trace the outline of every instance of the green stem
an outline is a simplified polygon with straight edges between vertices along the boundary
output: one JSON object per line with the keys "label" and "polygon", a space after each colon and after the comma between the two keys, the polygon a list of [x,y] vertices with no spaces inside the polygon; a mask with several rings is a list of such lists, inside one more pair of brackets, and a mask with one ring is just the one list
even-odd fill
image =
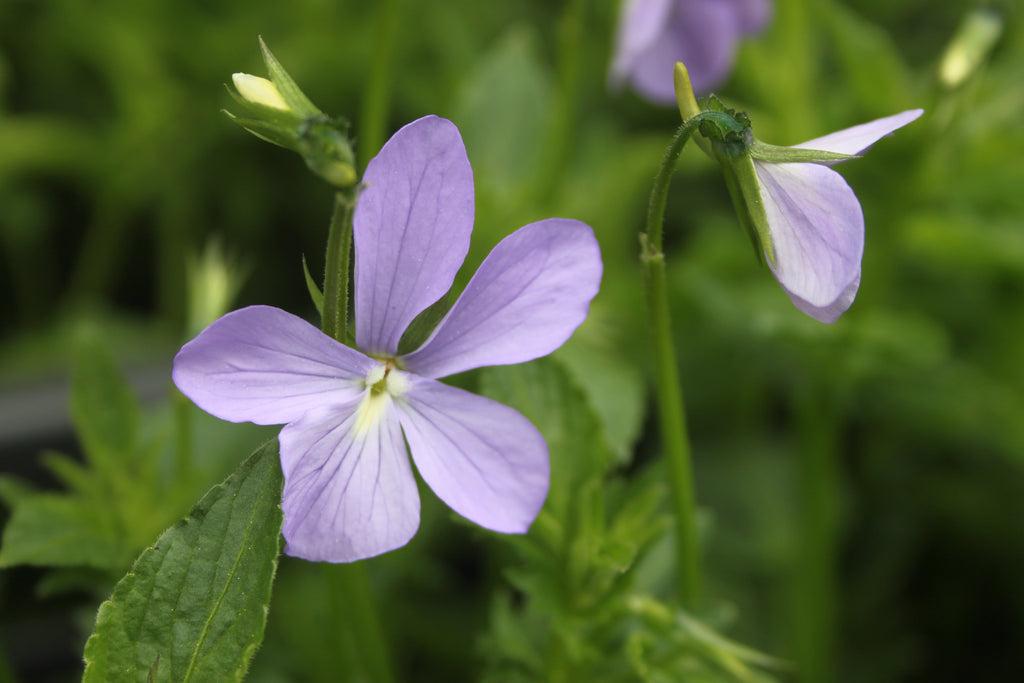
{"label": "green stem", "polygon": [[[375,683],[389,683],[394,680],[388,655],[388,650],[381,625],[375,609],[370,582],[363,563],[355,563],[331,568],[336,590],[347,604],[349,625],[366,678]],[[337,192],[335,199],[334,211],[329,231],[325,268],[322,330],[344,344],[348,335],[348,287],[351,259],[352,231],[352,215],[355,203],[355,193]]]}
{"label": "green stem", "polygon": [[682,604],[689,608],[695,607],[699,596],[701,583],[692,464],[684,404],[671,325],[664,256],[662,249],[664,216],[670,182],[680,153],[704,115],[697,115],[681,124],[667,149],[653,188],[648,209],[646,229],[641,238],[642,252],[655,366],[655,380],[661,436],[668,467],[676,524],[677,586]]}
{"label": "green stem", "polygon": [[801,543],[798,554],[794,603],[795,608],[796,658],[802,681],[809,683],[824,683],[834,680],[833,664],[836,605],[836,560],[838,549],[838,506],[840,478],[836,460],[838,439],[836,413],[825,390],[818,386],[802,391],[795,399],[795,413],[800,438],[798,487],[800,508]]}
{"label": "green stem", "polygon": [[373,600],[373,590],[364,565],[362,562],[332,566],[328,570],[333,580],[333,587],[345,608],[345,622],[349,628],[359,666],[362,670],[363,679],[375,683],[390,683],[395,680],[390,664],[389,653]]}
{"label": "green stem", "polygon": [[368,87],[363,101],[360,122],[359,168],[364,171],[369,161],[379,150],[383,144],[391,89],[391,71],[400,20],[400,0],[378,0],[377,11],[377,20],[374,55],[370,63],[370,73]]}
{"label": "green stem", "polygon": [[322,320],[322,331],[345,344],[348,333],[348,289],[352,242],[352,217],[354,206],[354,194],[339,192],[335,196],[334,209],[329,231],[325,263],[324,286],[324,300]]}

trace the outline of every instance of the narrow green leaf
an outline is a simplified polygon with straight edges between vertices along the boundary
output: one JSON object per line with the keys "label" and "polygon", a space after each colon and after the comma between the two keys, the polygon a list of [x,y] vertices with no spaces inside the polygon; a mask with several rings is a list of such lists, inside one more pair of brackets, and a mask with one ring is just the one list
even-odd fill
{"label": "narrow green leaf", "polygon": [[55,494],[30,494],[18,499],[4,532],[0,552],[0,568],[21,565],[48,566],[88,566],[103,569],[116,568],[122,561],[122,546],[115,531],[109,527],[100,510],[77,499]]}
{"label": "narrow green leaf", "polygon": [[75,426],[87,455],[98,462],[109,462],[124,459],[131,454],[137,442],[140,414],[136,398],[116,366],[113,358],[96,331],[84,334],[77,340],[70,398],[70,409]]}
{"label": "narrow green leaf", "polygon": [[324,295],[309,271],[307,262],[303,254],[302,261],[303,271],[308,292],[315,307],[319,315],[323,317]]}
{"label": "narrow green leaf", "polygon": [[143,552],[129,573],[117,584],[111,597],[99,609],[95,630],[85,646],[86,671],[83,681],[143,680],[150,676],[157,681],[241,681],[263,635],[280,546],[282,477],[276,439],[261,447],[221,484],[210,490],[185,518],[163,534],[152,547]]}

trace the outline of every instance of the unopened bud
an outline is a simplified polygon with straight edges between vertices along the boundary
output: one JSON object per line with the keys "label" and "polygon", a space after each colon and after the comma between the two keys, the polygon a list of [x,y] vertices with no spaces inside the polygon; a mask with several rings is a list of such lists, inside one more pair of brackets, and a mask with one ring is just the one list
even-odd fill
{"label": "unopened bud", "polygon": [[273,82],[268,79],[244,73],[233,73],[232,80],[240,96],[248,102],[283,111],[289,111],[290,108]]}

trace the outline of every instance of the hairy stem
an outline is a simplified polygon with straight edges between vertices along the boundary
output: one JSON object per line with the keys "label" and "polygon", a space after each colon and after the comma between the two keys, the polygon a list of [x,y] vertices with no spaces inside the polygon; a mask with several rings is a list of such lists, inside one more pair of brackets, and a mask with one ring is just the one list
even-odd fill
{"label": "hairy stem", "polygon": [[354,194],[339,192],[335,196],[334,210],[329,231],[325,263],[324,286],[323,290],[324,298],[322,321],[322,330],[335,339],[344,343],[348,335],[348,290],[352,242],[352,216],[354,208]]}
{"label": "hairy stem", "polygon": [[664,255],[662,251],[664,216],[670,182],[680,153],[700,122],[702,115],[697,115],[680,126],[667,149],[650,197],[645,231],[641,238],[643,263],[655,368],[655,381],[662,445],[667,462],[676,524],[677,588],[682,605],[693,608],[699,598],[701,582],[691,451],[686,420],[682,387],[680,382],[670,315]]}

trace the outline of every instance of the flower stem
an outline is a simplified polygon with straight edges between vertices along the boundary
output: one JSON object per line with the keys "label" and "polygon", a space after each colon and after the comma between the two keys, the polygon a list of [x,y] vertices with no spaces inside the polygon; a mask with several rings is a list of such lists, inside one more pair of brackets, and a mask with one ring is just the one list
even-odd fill
{"label": "flower stem", "polygon": [[680,153],[701,121],[702,115],[697,115],[684,122],[677,131],[667,149],[650,197],[645,232],[641,235],[642,253],[656,375],[655,380],[662,443],[668,467],[676,525],[677,587],[682,605],[692,609],[699,598],[701,582],[691,453],[686,422],[683,393],[680,381],[671,324],[666,278],[665,260],[662,250],[664,216],[670,182]]}
{"label": "flower stem", "polygon": [[794,588],[796,661],[803,678],[808,683],[823,683],[834,679],[836,599],[836,559],[839,548],[839,500],[841,485],[836,446],[839,441],[837,414],[833,398],[817,383],[799,392],[794,401],[794,410],[799,432],[799,472],[798,483],[801,537]]}
{"label": "flower stem", "polygon": [[324,286],[324,301],[322,321],[322,331],[344,344],[348,334],[348,289],[352,242],[352,217],[354,206],[354,193],[337,192],[335,196],[334,209],[329,231],[325,263]]}
{"label": "flower stem", "polygon": [[364,97],[360,120],[359,168],[364,171],[369,161],[379,150],[383,143],[390,97],[392,65],[400,20],[400,0],[379,0],[377,4],[377,21],[374,53],[371,62],[368,86]]}
{"label": "flower stem", "polygon": [[[347,564],[329,568],[334,581],[334,589],[343,599],[349,611],[347,620],[353,640],[357,644],[361,667],[365,671],[367,680],[384,683],[389,683],[394,680],[390,665],[387,645],[375,607],[369,579],[362,563]],[[334,210],[329,230],[325,268],[322,331],[344,344],[348,335],[348,306],[352,240],[352,219],[355,202],[355,192],[338,192],[335,196]]]}

